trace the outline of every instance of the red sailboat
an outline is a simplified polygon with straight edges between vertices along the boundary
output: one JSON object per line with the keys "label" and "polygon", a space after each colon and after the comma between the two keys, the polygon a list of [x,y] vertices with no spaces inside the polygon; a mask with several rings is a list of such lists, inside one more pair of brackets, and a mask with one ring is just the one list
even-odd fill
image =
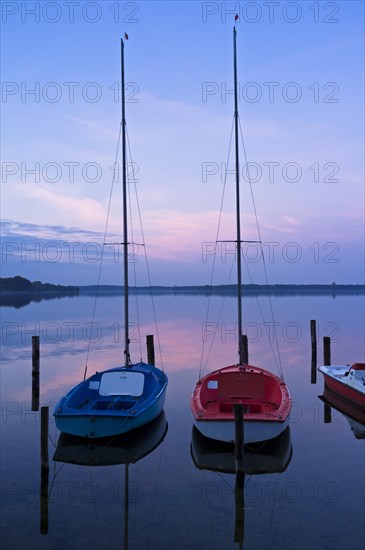
{"label": "red sailboat", "polygon": [[236,231],[237,271],[238,336],[239,346],[238,352],[239,358],[238,364],[224,367],[213,372],[201,378],[195,386],[191,399],[191,407],[195,426],[204,436],[221,441],[234,442],[235,436],[234,405],[239,404],[243,405],[244,432],[243,437],[244,443],[249,443],[267,440],[277,437],[288,426],[291,407],[291,398],[290,393],[283,379],[266,370],[245,363],[242,335],[242,321],[241,242],[240,209],[240,193],[238,127],[237,63],[236,48],[236,31],[235,26],[233,30],[234,52],[234,123],[235,133]]}

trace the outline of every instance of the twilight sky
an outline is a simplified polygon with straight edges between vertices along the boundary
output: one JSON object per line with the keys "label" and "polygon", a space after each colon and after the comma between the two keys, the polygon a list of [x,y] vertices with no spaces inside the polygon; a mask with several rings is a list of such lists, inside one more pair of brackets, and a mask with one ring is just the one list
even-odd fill
{"label": "twilight sky", "polygon": [[[238,75],[240,95],[240,117],[270,283],[362,283],[364,278],[364,2],[347,0],[334,2],[312,1],[282,2],[120,2],[116,1],[2,2],[1,195],[2,244],[2,276],[24,275],[32,280],[65,284],[96,284],[120,122],[119,82],[120,68],[120,38],[126,33],[127,125],[153,285],[208,284],[214,254],[217,267],[217,283],[226,283],[233,257],[230,243],[214,245],[232,126],[232,32],[234,14],[238,12]],[[242,228],[244,240],[258,240],[245,159],[241,149]],[[234,240],[233,158],[230,154],[220,240]],[[263,282],[257,244],[245,244],[244,282],[249,282],[248,268],[254,282]],[[102,283],[121,283],[119,250],[107,248]],[[118,196],[119,186],[115,183],[107,241],[120,240],[121,217]],[[133,255],[137,266],[143,249],[136,245]],[[141,243],[138,229],[133,238]]]}

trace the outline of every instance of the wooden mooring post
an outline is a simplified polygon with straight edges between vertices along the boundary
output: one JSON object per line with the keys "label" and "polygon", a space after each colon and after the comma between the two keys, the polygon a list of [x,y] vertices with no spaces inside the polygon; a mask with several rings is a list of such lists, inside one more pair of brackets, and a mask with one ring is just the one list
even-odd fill
{"label": "wooden mooring post", "polygon": [[311,319],[310,323],[311,343],[311,383],[315,385],[317,378],[317,340],[316,325],[316,321]]}
{"label": "wooden mooring post", "polygon": [[154,343],[154,339],[153,335],[148,335],[146,336],[147,354],[147,361],[149,365],[155,366],[155,358]]}
{"label": "wooden mooring post", "polygon": [[244,446],[244,429],[243,408],[242,404],[235,404],[233,405],[235,424],[235,458],[236,472],[243,472]]}
{"label": "wooden mooring post", "polygon": [[248,340],[247,335],[243,334],[242,333],[241,339],[242,337],[242,341],[243,359],[243,363],[247,365],[249,363],[248,346]]}
{"label": "wooden mooring post", "polygon": [[331,423],[332,419],[331,412],[331,407],[329,404],[329,403],[324,402],[324,423]]}
{"label": "wooden mooring post", "polygon": [[236,509],[234,541],[240,543],[242,546],[244,535],[244,458],[244,427],[243,408],[242,404],[234,404],[233,408],[235,423],[235,461],[236,473],[235,496]]}
{"label": "wooden mooring post", "polygon": [[40,353],[39,336],[32,336],[32,403],[31,407],[32,411],[39,411],[39,404],[40,382]]}
{"label": "wooden mooring post", "polygon": [[45,536],[48,532],[48,501],[49,479],[49,466],[48,443],[49,419],[49,407],[45,406],[41,406],[41,423],[40,444],[41,466],[40,504],[40,533]]}
{"label": "wooden mooring post", "polygon": [[243,548],[242,547],[244,540],[244,484],[245,476],[244,472],[236,472],[235,495],[235,525],[234,542],[239,544],[239,548]]}
{"label": "wooden mooring post", "polygon": [[331,341],[330,337],[323,337],[323,357],[324,365],[327,366],[331,365]]}

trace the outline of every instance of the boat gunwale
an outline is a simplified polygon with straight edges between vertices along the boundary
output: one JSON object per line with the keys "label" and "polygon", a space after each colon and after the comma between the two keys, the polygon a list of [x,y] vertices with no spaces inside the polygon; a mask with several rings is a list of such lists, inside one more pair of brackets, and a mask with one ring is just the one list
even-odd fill
{"label": "boat gunwale", "polygon": [[[279,406],[275,411],[257,412],[244,412],[243,416],[244,421],[259,422],[259,421],[284,423],[287,419],[290,413],[291,407],[291,394],[285,382],[275,374],[265,369],[251,365],[239,365],[237,364],[224,367],[209,373],[200,379],[195,386],[191,398],[191,407],[193,415],[196,421],[203,421],[212,422],[216,421],[231,422],[234,420],[234,416],[233,407],[235,399],[231,397],[232,403],[232,412],[227,411],[223,412],[216,409],[210,411],[201,403],[201,391],[204,384],[212,377],[227,374],[252,373],[265,376],[279,385],[281,398]],[[238,405],[243,398],[236,396],[237,403]]]}
{"label": "boat gunwale", "polygon": [[[88,378],[72,388],[64,395],[61,398],[55,407],[53,415],[60,417],[83,417],[87,416],[96,417],[108,417],[135,418],[140,415],[159,398],[167,388],[168,380],[167,376],[164,372],[152,365],[140,362],[129,366],[123,366],[115,367],[106,371],[95,372]],[[118,371],[125,372],[126,370],[141,373],[154,379],[156,385],[154,393],[145,396],[117,395],[100,396],[99,391],[95,396],[95,400],[91,402],[89,407],[82,409],[68,404],[74,396],[83,386],[88,384],[96,375],[102,377],[105,373]],[[123,401],[135,401],[131,407],[124,409],[120,408],[100,409],[93,408],[97,402],[106,402],[109,400],[116,403],[123,403]]]}
{"label": "boat gunwale", "polygon": [[[323,375],[325,383],[333,393],[342,397],[346,401],[351,403],[350,398],[345,395],[340,389],[336,390],[333,386],[337,385],[341,388],[346,389],[348,393],[354,392],[354,396],[358,399],[360,398],[360,402],[365,402],[365,393],[355,386],[347,382],[348,376],[345,375],[345,371],[349,373],[352,367],[349,365],[337,365],[329,366],[323,365],[317,368]],[[339,374],[342,370],[343,374],[337,376],[330,370],[334,371],[336,369]],[[358,380],[358,377],[354,375],[355,380]],[[357,372],[356,370],[352,372]]]}

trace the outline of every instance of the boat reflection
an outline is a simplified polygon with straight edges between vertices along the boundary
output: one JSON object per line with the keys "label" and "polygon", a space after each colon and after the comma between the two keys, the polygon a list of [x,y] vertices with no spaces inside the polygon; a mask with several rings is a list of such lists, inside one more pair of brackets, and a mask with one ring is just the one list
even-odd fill
{"label": "boat reflection", "polygon": [[[323,395],[318,396],[320,400],[324,402],[325,406],[330,407],[341,413],[348,421],[351,431],[353,432],[356,439],[365,439],[365,410],[349,402],[342,399],[325,385]],[[329,410],[326,416],[327,416],[327,422],[331,422],[331,415]]]}
{"label": "boat reflection", "polygon": [[59,462],[84,466],[103,466],[124,465],[124,532],[122,548],[128,550],[129,546],[129,465],[134,464],[151,453],[161,444],[165,437],[168,429],[168,424],[163,410],[158,417],[150,423],[128,433],[110,438],[94,439],[86,439],[61,433],[59,437],[53,460]]}
{"label": "boat reflection", "polygon": [[[261,443],[244,445],[244,453],[243,470],[245,474],[254,475],[258,474],[279,473],[284,472],[290,463],[292,452],[290,429],[289,426],[284,432],[274,439]],[[236,469],[234,451],[234,445],[206,438],[194,427],[192,434],[191,451],[192,456],[195,466],[199,469],[231,474],[236,473]]]}
{"label": "boat reflection", "polygon": [[191,454],[195,466],[199,469],[228,474],[235,474],[235,527],[234,542],[239,544],[239,548],[243,548],[244,536],[244,487],[245,475],[253,475],[283,473],[288,467],[292,457],[292,447],[290,429],[288,426],[277,438],[261,443],[245,445],[243,456],[243,471],[239,472],[236,470],[235,449],[233,444],[226,443],[204,437],[194,426],[192,431]]}
{"label": "boat reflection", "polygon": [[61,432],[58,441],[53,460],[59,462],[89,466],[102,466],[122,464],[134,464],[149,454],[160,445],[166,434],[168,429],[168,424],[163,410],[156,419],[148,424],[128,433],[109,438],[94,439],[82,438]]}

